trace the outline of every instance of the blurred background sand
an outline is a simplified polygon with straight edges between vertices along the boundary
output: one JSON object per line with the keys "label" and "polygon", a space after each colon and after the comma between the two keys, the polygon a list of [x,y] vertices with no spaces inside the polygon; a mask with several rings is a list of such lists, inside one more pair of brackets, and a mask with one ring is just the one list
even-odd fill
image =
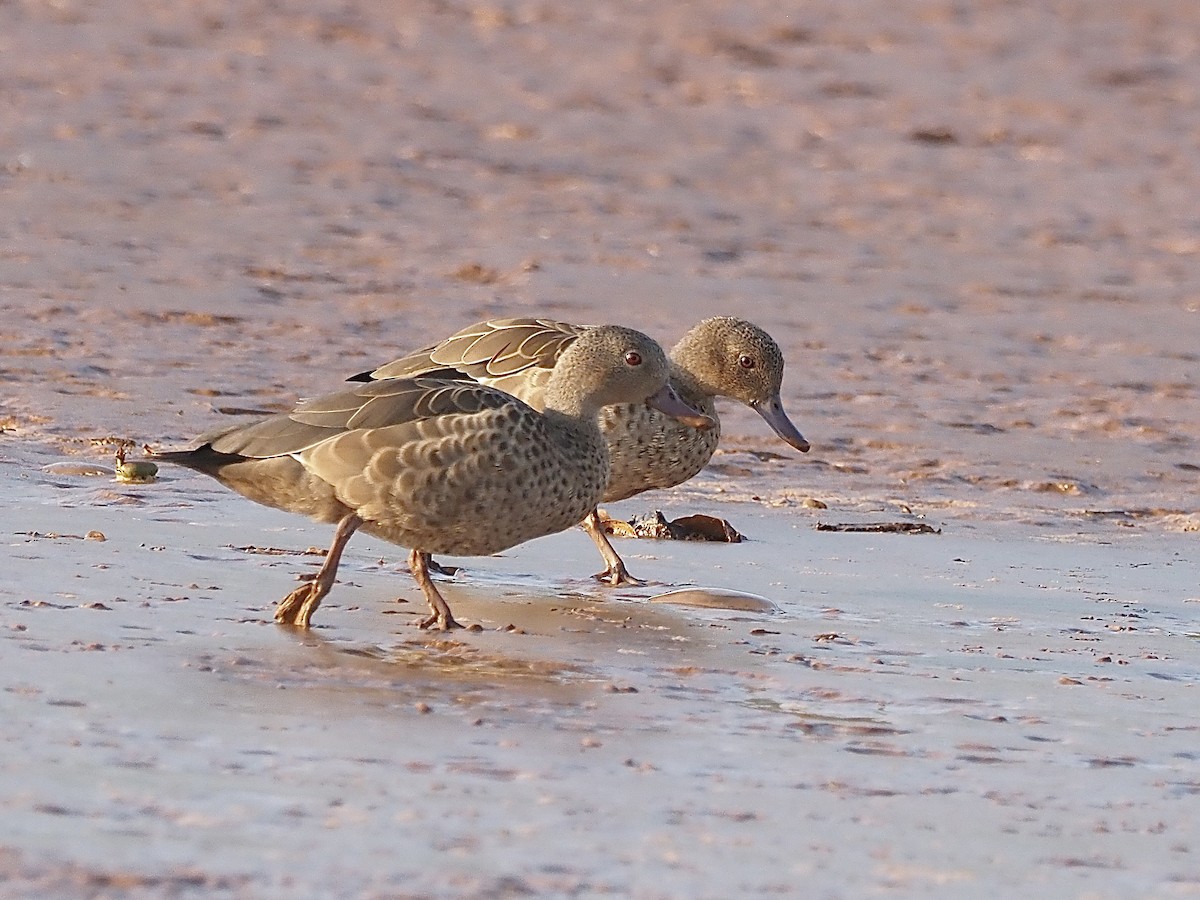
{"label": "blurred background sand", "polygon": [[[0,858],[13,892],[421,895],[546,893],[719,896],[752,891],[855,897],[867,892],[1002,893],[1005,883],[1081,897],[1195,893],[1194,741],[1197,478],[1200,471],[1200,6],[1190,2],[642,3],[60,3],[0,4],[0,470],[11,576],[3,586],[8,733],[0,793],[13,829]],[[447,596],[490,630],[460,642],[418,636],[392,597],[412,591],[391,547],[363,541],[310,640],[262,625],[326,530],[262,510],[182,472],[137,489],[41,473],[53,461],[108,462],[107,436],[171,445],[242,414],[274,411],[479,318],[519,314],[632,324],[670,344],[701,316],[740,314],[770,329],[789,359],[783,401],[815,450],[797,457],[747,411],[728,408],[722,452],[692,484],[622,506],[725,514],[756,542],[727,548],[621,543],[636,575],[765,593],[782,611],[761,621],[639,603],[580,580],[596,563],[582,534],[566,534],[469,567]],[[814,522],[881,519],[931,522],[942,536],[817,535]],[[235,549],[280,545],[280,558]]]}

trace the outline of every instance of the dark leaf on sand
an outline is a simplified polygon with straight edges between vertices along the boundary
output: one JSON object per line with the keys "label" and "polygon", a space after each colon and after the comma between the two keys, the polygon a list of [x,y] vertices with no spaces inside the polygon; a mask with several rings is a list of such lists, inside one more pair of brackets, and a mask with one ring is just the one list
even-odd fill
{"label": "dark leaf on sand", "polygon": [[303,550],[268,547],[261,547],[252,545],[237,546],[230,544],[225,546],[230,549],[245,553],[275,556],[299,556],[303,555],[324,556],[326,551],[320,548],[312,547]]}
{"label": "dark leaf on sand", "polygon": [[818,523],[816,527],[818,531],[840,532],[927,534],[941,534],[941,530],[924,523],[894,522],[884,522],[880,523]]}
{"label": "dark leaf on sand", "polygon": [[743,541],[743,537],[726,519],[700,514],[694,514],[672,520],[669,524],[673,531],[681,531],[685,532],[679,539],[711,541],[737,543]]}

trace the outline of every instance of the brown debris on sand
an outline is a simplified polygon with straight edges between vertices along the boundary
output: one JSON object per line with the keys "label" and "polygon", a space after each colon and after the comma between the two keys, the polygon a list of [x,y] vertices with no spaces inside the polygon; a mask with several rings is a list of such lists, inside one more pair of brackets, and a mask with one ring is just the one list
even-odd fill
{"label": "brown debris on sand", "polygon": [[681,517],[668,521],[660,510],[633,517],[629,521],[615,519],[600,510],[599,517],[605,534],[619,537],[664,540],[680,540],[740,543],[746,538],[725,519],[702,514],[695,514]]}

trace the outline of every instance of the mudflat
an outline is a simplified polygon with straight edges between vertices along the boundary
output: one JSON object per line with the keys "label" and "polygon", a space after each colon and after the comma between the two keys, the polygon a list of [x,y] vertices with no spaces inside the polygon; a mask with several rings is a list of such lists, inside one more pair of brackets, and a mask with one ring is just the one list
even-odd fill
{"label": "mudflat", "polygon": [[[1199,677],[1200,329],[1200,8],[1184,2],[1009,4],[763,3],[166,4],[122,2],[0,7],[0,485],[2,489],[0,893],[9,896],[636,896],[1187,896],[1199,891],[1195,691]],[[578,529],[475,560],[440,585],[470,634],[429,635],[414,627],[423,607],[395,547],[356,535],[312,631],[274,626],[271,607],[319,563],[330,529],[253,505],[195,474],[164,469],[155,483],[129,486],[86,471],[111,466],[114,440],[174,446],[211,427],[277,411],[480,318],[522,314],[632,325],[670,344],[700,317],[740,314],[772,332],[789,361],[782,399],[814,450],[796,455],[747,409],[722,406],[723,447],[696,480],[609,510],[724,516],[749,540],[736,544],[622,540],[616,545],[645,588],[607,589],[586,577],[601,563]],[[818,530],[886,524],[904,532]]]}

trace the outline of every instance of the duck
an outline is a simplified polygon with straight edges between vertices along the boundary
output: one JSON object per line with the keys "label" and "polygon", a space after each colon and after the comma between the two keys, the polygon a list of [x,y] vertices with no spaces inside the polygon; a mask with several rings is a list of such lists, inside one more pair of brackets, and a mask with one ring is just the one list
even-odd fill
{"label": "duck", "polygon": [[[780,439],[800,452],[808,452],[811,446],[789,418],[780,399],[785,360],[777,343],[764,329],[740,317],[718,316],[704,319],[686,332],[669,353],[670,382],[680,399],[712,420],[713,427],[698,429],[642,404],[620,403],[603,408],[599,424],[609,447],[610,477],[600,502],[615,503],[649,490],[669,488],[684,483],[700,472],[713,456],[721,433],[715,400],[719,397],[737,400],[757,412]],[[593,328],[544,318],[502,318],[471,324],[444,340],[347,379],[360,383],[438,373],[439,377],[461,378],[498,387],[539,408],[544,405],[546,388],[565,352]],[[632,575],[606,535],[598,508],[589,511],[581,523],[600,553],[606,568],[592,577],[613,586],[642,584]]]}
{"label": "duck", "polygon": [[670,366],[662,347],[639,331],[612,325],[588,330],[565,348],[544,383],[539,409],[494,386],[431,373],[357,383],[353,387],[298,403],[292,411],[201,435],[192,447],[154,452],[154,459],[199,471],[255,502],[335,525],[333,540],[316,575],[280,601],[273,616],[278,623],[305,628],[336,582],[337,569],[348,541],[359,530],[409,549],[409,568],[430,609],[418,627],[443,631],[460,626],[430,575],[431,555],[486,556],[574,526],[596,507],[609,481],[609,450],[599,425],[600,410],[613,404],[649,405],[693,428],[712,427],[712,419],[682,402],[669,384]]}

